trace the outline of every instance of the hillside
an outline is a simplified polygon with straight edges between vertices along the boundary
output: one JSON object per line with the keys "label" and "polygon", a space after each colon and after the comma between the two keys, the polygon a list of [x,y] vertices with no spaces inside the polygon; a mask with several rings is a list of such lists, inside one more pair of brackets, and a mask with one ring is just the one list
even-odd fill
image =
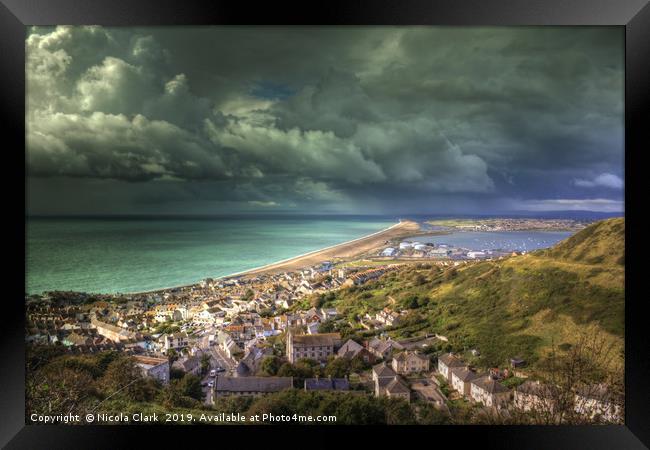
{"label": "hillside", "polygon": [[559,243],[551,249],[541,252],[541,254],[558,259],[589,264],[624,264],[625,218],[615,218],[597,222],[589,226],[567,239]]}
{"label": "hillside", "polygon": [[[349,320],[377,311],[386,306],[396,310],[409,310],[404,323],[388,330],[388,334],[396,338],[403,338],[436,332],[449,338],[448,349],[462,352],[476,347],[482,354],[473,361],[485,367],[503,365],[513,356],[523,357],[534,366],[542,360],[552,347],[568,350],[582,332],[598,330],[615,349],[616,364],[622,364],[624,325],[624,269],[622,265],[624,248],[624,219],[610,219],[593,225],[549,250],[532,254],[444,269],[423,264],[408,267],[360,287],[342,290],[326,303],[339,307]],[[348,332],[365,337],[374,332],[357,328]]]}

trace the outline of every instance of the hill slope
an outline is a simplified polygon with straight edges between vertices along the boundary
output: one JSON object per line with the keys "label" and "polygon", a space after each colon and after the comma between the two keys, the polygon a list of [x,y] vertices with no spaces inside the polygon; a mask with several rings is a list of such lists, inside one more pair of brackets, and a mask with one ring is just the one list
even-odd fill
{"label": "hill slope", "polygon": [[583,262],[589,264],[624,264],[625,218],[615,218],[597,222],[589,226],[550,249],[540,252],[544,255],[567,261]]}
{"label": "hill slope", "polygon": [[[591,226],[549,250],[495,261],[487,261],[456,268],[441,269],[423,264],[402,269],[363,286],[339,291],[334,300],[327,302],[339,307],[348,318],[372,314],[386,306],[396,310],[409,309],[404,324],[387,330],[395,339],[430,333],[438,333],[448,337],[451,348],[457,352],[477,348],[482,353],[477,363],[485,366],[502,365],[512,356],[522,356],[534,365],[542,359],[552,345],[569,348],[581,332],[593,329],[600,330],[617,350],[617,357],[622,358],[624,327],[624,268],[621,264],[624,250],[624,219],[609,219]],[[357,331],[364,337],[373,331]]]}

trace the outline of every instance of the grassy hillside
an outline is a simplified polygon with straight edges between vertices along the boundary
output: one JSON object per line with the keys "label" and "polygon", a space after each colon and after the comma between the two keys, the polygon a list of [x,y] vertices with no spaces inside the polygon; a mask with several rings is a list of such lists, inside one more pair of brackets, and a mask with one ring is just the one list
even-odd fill
{"label": "grassy hillside", "polygon": [[[488,261],[455,268],[442,269],[424,264],[406,268],[363,286],[339,291],[335,299],[327,302],[337,305],[349,319],[378,311],[385,306],[398,310],[409,309],[404,325],[387,330],[390,336],[402,338],[435,332],[448,337],[450,348],[456,351],[480,350],[481,356],[473,361],[484,366],[504,365],[510,357],[519,356],[528,360],[533,367],[541,361],[551,348],[569,349],[581,332],[598,329],[617,350],[616,355],[622,364],[624,325],[624,269],[623,265],[624,219],[610,219],[593,225],[547,251],[495,261]],[[359,329],[358,334],[367,336],[372,332]]]}
{"label": "grassy hillside", "polygon": [[582,262],[588,264],[624,264],[624,250],[625,218],[615,218],[598,222],[589,226],[567,239],[559,243],[551,249],[546,250],[541,254],[554,258],[566,261]]}

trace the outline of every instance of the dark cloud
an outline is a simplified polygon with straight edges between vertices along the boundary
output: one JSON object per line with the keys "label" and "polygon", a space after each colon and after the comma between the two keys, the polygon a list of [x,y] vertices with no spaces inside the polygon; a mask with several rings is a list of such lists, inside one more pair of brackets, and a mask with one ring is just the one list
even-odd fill
{"label": "dark cloud", "polygon": [[623,32],[617,27],[495,28],[397,27],[227,27],[143,28],[58,27],[30,29],[27,39],[27,159],[31,185],[28,208],[33,212],[56,209],[67,212],[101,211],[221,212],[245,210],[356,212],[443,212],[455,208],[472,212],[529,207],[536,210],[565,205],[569,209],[622,207],[623,163]]}

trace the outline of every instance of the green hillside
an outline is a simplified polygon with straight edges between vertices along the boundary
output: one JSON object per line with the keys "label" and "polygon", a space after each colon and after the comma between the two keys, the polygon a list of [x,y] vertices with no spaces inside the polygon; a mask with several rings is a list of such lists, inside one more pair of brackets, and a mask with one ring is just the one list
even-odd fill
{"label": "green hillside", "polygon": [[624,264],[624,250],[625,218],[616,218],[601,221],[589,226],[567,239],[559,243],[551,249],[541,252],[547,256],[567,261],[583,262],[589,264]]}
{"label": "green hillside", "polygon": [[[580,333],[592,329],[599,329],[617,350],[616,356],[622,364],[624,325],[624,269],[623,265],[624,239],[624,219],[611,219],[592,225],[549,250],[495,261],[487,261],[454,268],[441,268],[424,264],[404,268],[365,285],[339,291],[334,299],[326,302],[340,308],[351,323],[368,313],[372,314],[386,306],[396,310],[410,310],[403,324],[388,330],[388,334],[396,338],[405,338],[436,332],[447,337],[449,349],[462,352],[475,348],[482,354],[473,362],[485,366],[504,365],[510,357],[521,356],[535,366],[551,348],[569,349]],[[357,327],[345,331],[366,337],[374,332]]]}

